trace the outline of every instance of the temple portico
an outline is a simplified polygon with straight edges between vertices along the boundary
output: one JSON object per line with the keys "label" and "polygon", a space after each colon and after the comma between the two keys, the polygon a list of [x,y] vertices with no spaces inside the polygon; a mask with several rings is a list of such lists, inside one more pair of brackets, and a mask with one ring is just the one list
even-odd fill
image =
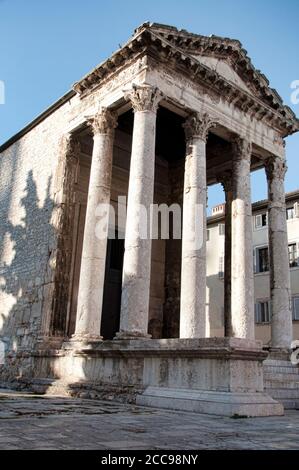
{"label": "temple portico", "polygon": [[[149,320],[152,248],[152,242],[148,226],[144,234],[141,206],[149,213],[154,202],[156,157],[155,152],[157,116],[158,107],[168,98],[155,86],[133,84],[132,89],[124,91],[124,99],[131,104],[134,111],[132,135],[132,147],[127,178],[128,192],[121,293],[119,312],[119,331],[114,332],[117,339],[151,338],[148,329]],[[182,156],[184,177],[181,182],[182,218],[180,299],[179,329],[170,336],[184,338],[206,338],[205,318],[206,314],[206,213],[207,185],[215,168],[210,167],[207,174],[207,141],[209,133],[221,125],[218,119],[208,114],[189,110],[184,118],[180,117],[186,151],[186,157]],[[117,125],[117,112],[102,107],[100,111],[87,121],[93,133],[93,144],[87,200],[85,226],[82,249],[74,341],[101,341],[101,318],[102,314],[109,218],[107,213],[106,236],[96,237],[97,206],[111,203],[112,169],[114,130]],[[216,175],[216,181],[222,181],[225,188],[229,188],[231,205],[230,218],[227,223],[232,235],[228,239],[226,262],[230,267],[225,276],[225,295],[227,302],[226,322],[231,325],[228,336],[254,340],[253,275],[251,225],[251,200],[250,177],[253,148],[252,142],[246,138],[232,134],[231,142],[226,142],[232,160],[224,163],[227,169],[222,175]],[[274,258],[271,267],[272,279],[282,278],[271,284],[272,299],[274,311],[272,328],[274,348],[286,348],[292,338],[290,317],[288,276],[280,274],[284,258],[285,271],[288,264],[288,255],[285,243],[286,230],[280,230],[283,224],[284,205],[283,198],[284,159],[280,156],[269,155],[265,160],[260,159],[259,163],[264,165],[267,172],[271,205],[269,224],[270,239],[284,247],[275,251],[279,257],[278,270]],[[280,314],[283,319],[283,327],[276,327]],[[214,136],[218,147],[223,140]],[[160,240],[165,246],[169,240]],[[174,112],[167,111],[167,117]],[[277,336],[285,338],[278,341]],[[215,151],[211,144],[211,153]]]}

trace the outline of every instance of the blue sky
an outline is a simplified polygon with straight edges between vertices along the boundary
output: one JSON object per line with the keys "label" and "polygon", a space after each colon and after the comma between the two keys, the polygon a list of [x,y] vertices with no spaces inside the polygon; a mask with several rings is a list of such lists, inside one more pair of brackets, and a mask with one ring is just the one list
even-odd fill
{"label": "blue sky", "polygon": [[[110,2],[98,0],[0,0],[0,80],[5,83],[5,104],[0,106],[0,144],[8,139],[69,89],[71,85],[92,68],[107,57],[130,37],[136,27],[146,20],[169,24],[196,33],[208,35],[213,34],[240,39],[257,69],[262,70],[287,104],[299,115],[299,104],[293,106],[290,100],[291,92],[290,85],[293,80],[299,80],[299,0],[193,0],[153,0],[149,1],[125,0],[110,0]],[[287,153],[289,169],[286,180],[286,190],[290,191],[299,187],[298,165],[299,151],[299,134],[287,138]],[[252,176],[254,200],[266,197],[265,177],[262,170]],[[209,190],[209,205],[215,204],[223,199],[221,189],[214,187]]]}

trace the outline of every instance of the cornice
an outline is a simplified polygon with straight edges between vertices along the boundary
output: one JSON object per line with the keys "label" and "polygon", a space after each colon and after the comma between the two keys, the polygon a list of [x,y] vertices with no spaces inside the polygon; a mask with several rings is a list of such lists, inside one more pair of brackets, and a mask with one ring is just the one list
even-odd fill
{"label": "cornice", "polygon": [[[281,104],[278,110],[273,108],[256,96],[254,96],[200,62],[190,54],[175,47],[165,39],[156,35],[157,34],[151,31],[151,42],[160,53],[155,57],[169,67],[172,66],[184,73],[195,82],[206,88],[207,91],[220,99],[224,97],[226,101],[260,121],[264,121],[279,130],[283,137],[299,131],[299,121],[292,110],[288,107]],[[150,53],[152,49],[148,48],[146,53]]]}

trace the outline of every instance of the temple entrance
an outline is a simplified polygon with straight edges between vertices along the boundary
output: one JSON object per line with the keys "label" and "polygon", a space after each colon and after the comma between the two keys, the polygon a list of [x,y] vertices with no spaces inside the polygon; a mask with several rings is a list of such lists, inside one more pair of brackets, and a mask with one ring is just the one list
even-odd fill
{"label": "temple entrance", "polygon": [[101,330],[101,334],[104,340],[113,339],[119,330],[121,297],[122,279],[122,271],[124,251],[124,240],[116,238],[117,239],[108,239],[106,261],[105,278],[102,313]]}

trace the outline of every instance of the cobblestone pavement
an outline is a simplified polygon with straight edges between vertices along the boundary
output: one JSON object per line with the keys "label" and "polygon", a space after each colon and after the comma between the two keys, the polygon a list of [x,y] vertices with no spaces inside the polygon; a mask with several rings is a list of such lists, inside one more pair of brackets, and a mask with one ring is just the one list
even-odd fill
{"label": "cobblestone pavement", "polygon": [[148,450],[167,449],[173,450],[210,449],[299,449],[299,411],[288,411],[284,417],[235,419],[145,408],[113,402],[71,398],[42,396],[10,391],[1,389],[0,394],[0,449],[88,449],[131,450],[144,449]]}

